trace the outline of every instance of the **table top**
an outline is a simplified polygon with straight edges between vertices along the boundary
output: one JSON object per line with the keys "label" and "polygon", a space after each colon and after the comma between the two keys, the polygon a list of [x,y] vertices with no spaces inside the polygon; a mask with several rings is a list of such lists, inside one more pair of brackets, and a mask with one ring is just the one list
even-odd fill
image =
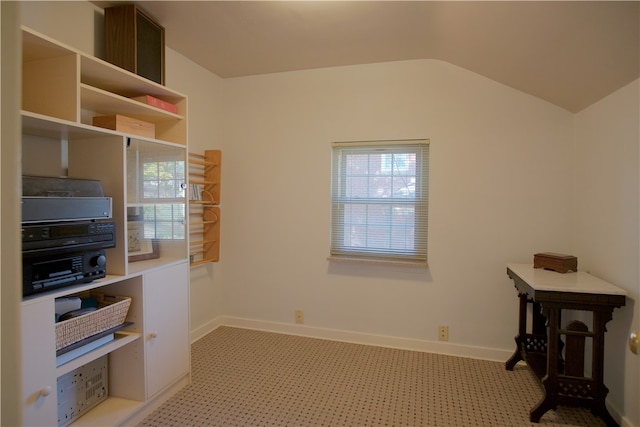
{"label": "table top", "polygon": [[514,273],[524,281],[535,291],[545,291],[608,295],[627,295],[627,291],[612,284],[582,271],[564,273],[560,273],[540,268],[533,268],[533,264],[507,264],[507,268]]}

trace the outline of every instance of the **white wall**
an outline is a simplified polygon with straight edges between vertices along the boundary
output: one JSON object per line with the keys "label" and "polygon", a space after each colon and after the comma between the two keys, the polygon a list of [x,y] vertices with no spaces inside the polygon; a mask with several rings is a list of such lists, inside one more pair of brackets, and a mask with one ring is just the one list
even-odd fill
{"label": "white wall", "polygon": [[[449,325],[450,344],[513,351],[517,324],[517,299],[513,283],[506,277],[506,262],[532,262],[534,252],[543,251],[571,252],[572,160],[573,118],[568,112],[463,69],[438,61],[424,60],[324,69],[225,80],[224,138],[225,168],[222,176],[226,187],[223,235],[224,272],[221,278],[225,313],[228,317],[261,321],[271,328],[294,322],[294,309],[304,309],[305,324],[317,328],[397,337],[430,342],[437,342],[437,326]],[[337,140],[431,138],[429,237],[429,270],[328,263],[329,233],[330,143]],[[439,350],[463,353],[467,350],[442,346]]]}
{"label": "white wall", "polygon": [[101,9],[87,2],[71,1],[20,1],[21,13],[21,24],[40,32],[58,41],[81,51],[100,58],[104,58],[103,13]]}
{"label": "white wall", "polygon": [[[175,51],[167,48],[166,55],[166,85],[171,88],[188,96],[188,114],[189,126],[188,130],[189,144],[189,151],[202,154],[205,149],[221,149],[222,112],[225,105],[221,102],[222,84],[222,79],[194,63]],[[196,339],[210,330],[210,325],[215,318],[223,313],[222,301],[219,295],[221,282],[219,278],[223,263],[207,263],[191,269],[191,324],[192,338]],[[224,228],[226,186],[222,183],[221,190],[221,223]],[[223,171],[226,166],[226,160],[223,151]]]}
{"label": "white wall", "polygon": [[640,359],[629,350],[627,339],[631,331],[640,329],[640,319],[638,301],[640,295],[639,272],[639,201],[640,87],[637,80],[579,113],[575,117],[575,130],[574,158],[576,166],[574,191],[575,195],[574,218],[575,252],[579,260],[579,268],[613,283],[628,291],[627,306],[614,311],[612,320],[607,326],[605,357],[605,382],[610,390],[609,400],[618,411],[625,414],[629,425],[640,425],[640,408],[637,403],[640,393]]}

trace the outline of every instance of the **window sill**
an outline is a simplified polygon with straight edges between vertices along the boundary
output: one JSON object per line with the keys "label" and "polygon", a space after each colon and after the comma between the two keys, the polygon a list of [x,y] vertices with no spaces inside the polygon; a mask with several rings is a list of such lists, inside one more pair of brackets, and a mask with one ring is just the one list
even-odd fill
{"label": "window sill", "polygon": [[399,266],[416,268],[428,268],[428,261],[406,261],[387,259],[365,258],[342,256],[329,256],[326,260],[333,262],[376,265]]}

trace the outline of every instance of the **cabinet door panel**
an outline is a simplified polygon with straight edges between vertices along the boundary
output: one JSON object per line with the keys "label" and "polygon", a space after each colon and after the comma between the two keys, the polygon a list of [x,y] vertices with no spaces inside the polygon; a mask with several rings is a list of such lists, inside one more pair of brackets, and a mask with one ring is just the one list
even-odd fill
{"label": "cabinet door panel", "polygon": [[22,387],[24,411],[23,425],[34,426],[50,426],[57,418],[57,388],[55,358],[54,304],[52,299],[47,299],[34,302],[26,302],[22,304],[21,314],[22,330],[22,364],[23,380]]}
{"label": "cabinet door panel", "polygon": [[190,363],[188,267],[186,262],[180,264],[154,270],[144,274],[145,312],[145,330],[147,373],[147,394],[151,397],[173,382],[189,372]]}

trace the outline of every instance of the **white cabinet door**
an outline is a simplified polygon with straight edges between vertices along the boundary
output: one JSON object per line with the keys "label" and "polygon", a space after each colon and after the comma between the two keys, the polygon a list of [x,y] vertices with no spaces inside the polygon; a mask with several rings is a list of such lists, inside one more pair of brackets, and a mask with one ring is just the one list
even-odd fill
{"label": "white cabinet door", "polygon": [[147,397],[151,398],[158,392],[189,372],[190,363],[189,305],[188,265],[186,262],[181,264],[161,268],[144,273],[143,279],[144,283],[145,339],[147,390]]}
{"label": "white cabinet door", "polygon": [[57,388],[55,358],[55,349],[54,304],[53,299],[39,299],[39,300],[23,302],[21,307],[22,337],[22,369],[23,423],[27,426],[49,426],[57,424]]}

